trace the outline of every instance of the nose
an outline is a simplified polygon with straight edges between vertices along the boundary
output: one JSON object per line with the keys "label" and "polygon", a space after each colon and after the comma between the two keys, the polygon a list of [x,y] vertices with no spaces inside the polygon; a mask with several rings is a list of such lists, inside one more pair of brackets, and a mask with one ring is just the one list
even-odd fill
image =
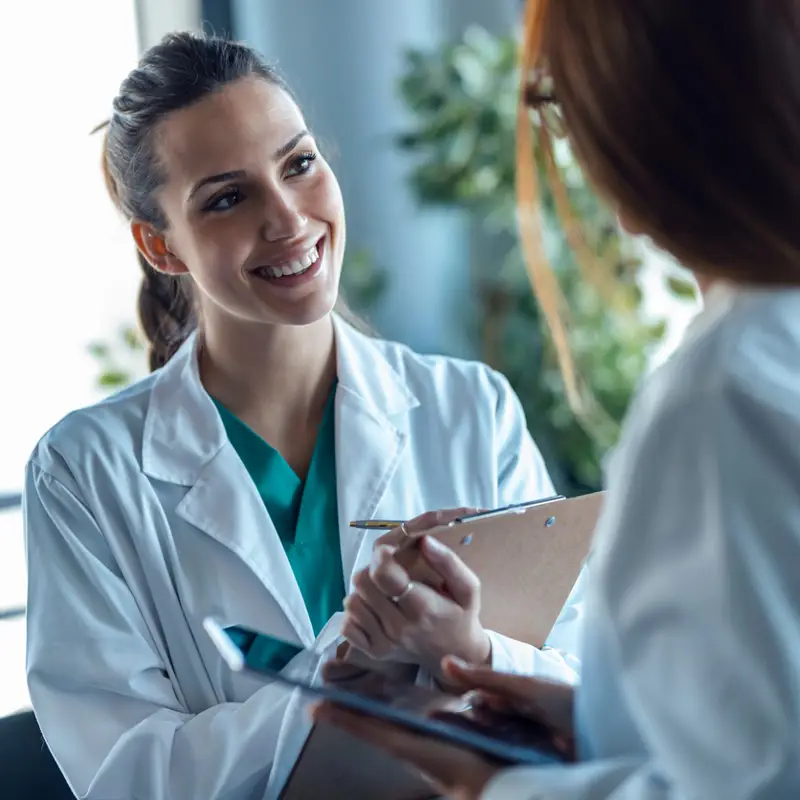
{"label": "nose", "polygon": [[265,204],[261,234],[264,240],[269,241],[298,238],[307,223],[307,218],[297,206],[296,198],[290,192],[279,192],[271,193]]}

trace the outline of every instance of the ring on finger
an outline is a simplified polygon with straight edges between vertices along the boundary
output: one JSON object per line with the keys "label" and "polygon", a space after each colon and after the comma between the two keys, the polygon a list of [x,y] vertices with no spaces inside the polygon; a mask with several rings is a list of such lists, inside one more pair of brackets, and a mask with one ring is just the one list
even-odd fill
{"label": "ring on finger", "polygon": [[390,599],[397,606],[403,599],[409,595],[414,588],[414,582],[410,580],[403,590],[397,595],[391,596]]}

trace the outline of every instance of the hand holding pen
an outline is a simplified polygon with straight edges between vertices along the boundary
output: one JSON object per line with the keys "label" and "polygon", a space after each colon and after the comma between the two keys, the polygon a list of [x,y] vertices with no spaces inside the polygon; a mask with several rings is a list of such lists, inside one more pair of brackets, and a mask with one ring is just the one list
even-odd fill
{"label": "hand holding pen", "polygon": [[[345,599],[342,633],[352,645],[373,659],[411,662],[424,666],[439,678],[441,660],[444,655],[454,653],[469,663],[486,663],[491,653],[490,639],[479,622],[480,600],[480,583],[477,577],[452,550],[424,535],[430,530],[474,514],[475,509],[462,508],[447,511],[429,512],[404,523],[380,537],[375,544],[370,565],[356,574],[353,580],[354,592]],[[440,579],[444,591],[437,591],[423,581],[416,580],[396,557],[402,551],[409,551],[407,545],[420,542],[420,557]]]}

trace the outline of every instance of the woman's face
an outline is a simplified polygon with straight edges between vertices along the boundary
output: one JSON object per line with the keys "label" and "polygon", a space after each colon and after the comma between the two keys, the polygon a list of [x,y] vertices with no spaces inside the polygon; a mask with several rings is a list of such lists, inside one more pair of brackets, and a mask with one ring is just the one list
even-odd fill
{"label": "woman's face", "polygon": [[296,104],[282,89],[256,77],[236,81],[188,108],[172,113],[159,127],[156,134],[156,155],[167,180],[156,195],[168,223],[166,231],[156,232],[134,228],[134,234],[155,267],[174,274],[189,273],[195,282],[203,319],[208,325],[221,316],[251,323],[306,325],[329,313],[337,297],[345,240],[344,206],[338,182],[326,161],[322,158]]}

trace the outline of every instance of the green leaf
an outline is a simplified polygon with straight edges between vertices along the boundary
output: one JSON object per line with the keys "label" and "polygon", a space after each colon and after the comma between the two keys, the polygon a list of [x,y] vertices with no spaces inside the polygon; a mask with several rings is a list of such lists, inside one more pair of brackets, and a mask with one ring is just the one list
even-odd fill
{"label": "green leaf", "polygon": [[104,359],[108,357],[109,353],[109,348],[106,343],[98,342],[93,342],[88,347],[88,351],[90,355],[97,359]]}
{"label": "green leaf", "polygon": [[136,351],[140,351],[144,349],[144,344],[138,330],[133,327],[127,327],[123,330],[122,335],[123,341],[130,350]]}
{"label": "green leaf", "polygon": [[667,277],[667,286],[670,292],[679,299],[686,300],[695,300],[697,296],[697,292],[696,285],[691,280],[673,276]]}
{"label": "green leaf", "polygon": [[666,320],[661,320],[655,323],[654,323],[649,326],[649,334],[654,343],[660,342],[665,338],[668,328],[668,324]]}
{"label": "green leaf", "polygon": [[121,388],[127,385],[132,381],[132,377],[129,372],[118,370],[109,370],[100,375],[98,379],[98,383],[100,387],[110,389]]}

